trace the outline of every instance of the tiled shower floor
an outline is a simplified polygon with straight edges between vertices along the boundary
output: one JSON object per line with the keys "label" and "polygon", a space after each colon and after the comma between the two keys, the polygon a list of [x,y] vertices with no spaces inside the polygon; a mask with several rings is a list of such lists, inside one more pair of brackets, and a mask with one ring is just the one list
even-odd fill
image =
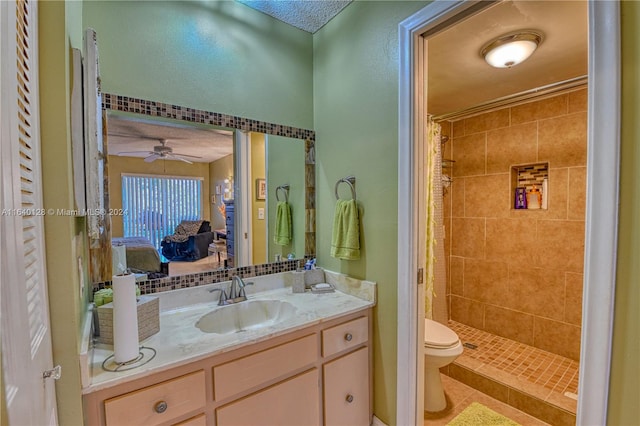
{"label": "tiled shower floor", "polygon": [[498,336],[450,320],[449,327],[457,333],[463,343],[471,343],[477,346],[476,350],[465,347],[463,354],[454,363],[450,372],[457,366],[463,368],[458,373],[471,372],[483,378],[489,378],[494,382],[512,390],[534,397],[538,401],[556,407],[573,415],[576,413],[577,401],[579,363],[573,360]]}

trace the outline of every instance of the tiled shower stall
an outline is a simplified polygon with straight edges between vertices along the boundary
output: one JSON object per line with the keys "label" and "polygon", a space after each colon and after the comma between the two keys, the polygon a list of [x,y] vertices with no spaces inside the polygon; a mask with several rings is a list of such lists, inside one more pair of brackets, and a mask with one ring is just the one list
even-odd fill
{"label": "tiled shower stall", "polygon": [[[456,161],[448,172],[453,176],[453,183],[444,196],[445,252],[448,269],[447,280],[447,297],[452,321],[559,356],[575,363],[579,363],[580,345],[585,219],[587,132],[587,88],[580,89],[450,122],[443,122],[443,133],[451,138],[444,146],[443,157]],[[546,176],[548,180],[548,209],[525,210],[514,208],[514,188],[517,183],[516,171],[527,166],[547,164]],[[575,414],[575,403],[560,406]]]}

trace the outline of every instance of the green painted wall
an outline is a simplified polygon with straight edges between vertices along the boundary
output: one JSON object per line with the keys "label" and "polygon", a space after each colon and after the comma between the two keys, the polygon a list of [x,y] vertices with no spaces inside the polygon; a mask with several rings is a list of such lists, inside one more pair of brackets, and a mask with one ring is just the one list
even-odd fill
{"label": "green painted wall", "polygon": [[620,202],[618,255],[611,377],[607,425],[636,425],[640,416],[640,405],[638,404],[640,368],[640,287],[637,280],[640,275],[640,265],[637,260],[640,256],[640,172],[640,150],[637,143],[640,138],[640,124],[637,118],[640,113],[640,76],[637,71],[637,65],[640,60],[640,39],[638,35],[640,24],[640,2],[622,1],[621,6],[622,44],[622,116],[620,180]]}
{"label": "green painted wall", "polygon": [[[305,237],[305,144],[303,140],[270,135],[267,135],[267,187],[268,191],[267,198],[269,224],[268,235],[268,260],[274,262],[276,253],[285,258],[292,252],[298,259],[304,257]],[[290,184],[288,200],[291,208],[292,220],[292,242],[286,246],[275,245],[274,241],[277,200],[275,191],[278,185]],[[279,191],[280,200],[284,200],[284,192]]]}
{"label": "green painted wall", "polygon": [[[314,111],[317,140],[317,243],[318,263],[327,269],[342,272],[358,278],[364,278],[378,282],[378,304],[374,313],[373,347],[374,353],[374,413],[385,423],[394,425],[396,414],[397,269],[398,83],[398,23],[427,4],[419,1],[371,2],[354,2],[314,35]],[[329,257],[331,238],[333,211],[335,205],[334,186],[337,180],[348,175],[355,175],[357,195],[361,209],[361,235],[362,255],[359,261],[342,261]],[[343,196],[350,197],[348,187],[342,184]]]}
{"label": "green painted wall", "polygon": [[[81,30],[82,2],[39,2],[39,53],[42,174],[45,208],[74,209],[71,142],[70,135],[70,99],[72,74],[71,61],[71,48],[81,48]],[[56,384],[59,424],[82,424],[82,406],[80,376],[78,358],[81,330],[87,309],[89,285],[85,285],[84,293],[80,295],[80,277],[77,259],[82,258],[84,282],[88,283],[87,263],[88,253],[85,230],[85,219],[66,216],[47,215],[44,219],[45,223],[46,262],[53,348],[54,364],[60,364],[64,373]]]}
{"label": "green painted wall", "polygon": [[254,119],[306,128],[312,128],[312,36],[234,1],[85,1],[83,9],[83,24],[97,31],[103,87],[104,91],[247,117]]}

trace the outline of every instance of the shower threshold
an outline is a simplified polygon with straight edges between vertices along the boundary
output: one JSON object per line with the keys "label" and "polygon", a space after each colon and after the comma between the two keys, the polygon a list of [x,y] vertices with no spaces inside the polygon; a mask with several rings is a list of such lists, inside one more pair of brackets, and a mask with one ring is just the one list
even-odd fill
{"label": "shower threshold", "polygon": [[492,397],[553,425],[575,425],[576,417],[579,362],[527,345],[482,331],[451,320],[447,325],[456,332],[465,346],[464,352],[450,365],[441,370],[445,374]]}

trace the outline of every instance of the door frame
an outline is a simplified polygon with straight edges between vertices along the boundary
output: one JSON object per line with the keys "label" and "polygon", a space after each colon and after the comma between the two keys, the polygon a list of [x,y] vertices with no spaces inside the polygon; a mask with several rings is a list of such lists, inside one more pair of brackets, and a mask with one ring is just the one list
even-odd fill
{"label": "door frame", "polygon": [[[618,220],[621,80],[620,21],[618,2],[588,2],[589,53],[588,58],[588,119],[587,192],[585,241],[583,306],[577,418],[577,424],[606,424],[614,305]],[[423,392],[422,378],[417,375],[421,370],[423,322],[418,316],[423,290],[417,283],[417,271],[424,263],[417,235],[424,210],[416,199],[424,185],[424,176],[418,155],[424,145],[425,123],[424,78],[427,71],[423,60],[424,44],[423,33],[439,25],[454,25],[456,21],[482,7],[482,2],[475,0],[440,1],[436,0],[399,24],[399,120],[398,225],[398,328],[397,351],[397,424],[418,424],[422,422]]]}

